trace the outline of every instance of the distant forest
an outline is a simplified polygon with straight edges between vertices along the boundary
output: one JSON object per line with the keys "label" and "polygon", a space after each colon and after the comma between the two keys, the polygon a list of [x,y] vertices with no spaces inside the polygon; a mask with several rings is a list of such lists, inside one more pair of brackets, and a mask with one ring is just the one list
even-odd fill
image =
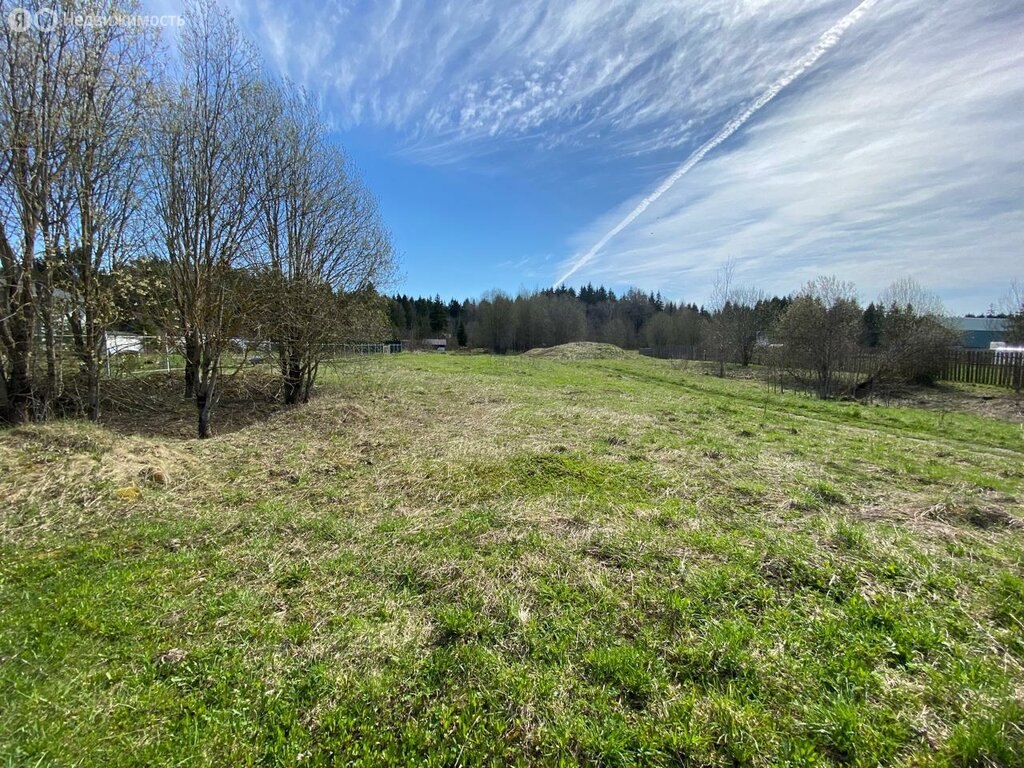
{"label": "distant forest", "polygon": [[[439,295],[432,298],[397,295],[390,297],[390,319],[394,338],[413,341],[444,336],[452,346],[482,348],[498,353],[517,352],[575,341],[594,341],[614,344],[625,349],[679,347],[701,350],[711,342],[717,315],[731,314],[738,347],[751,351],[759,336],[774,327],[791,303],[792,298],[751,294],[724,302],[714,310],[692,303],[686,304],[663,300],[661,294],[631,289],[620,295],[605,287],[588,284],[580,288],[560,287],[514,296],[495,291],[478,300],[443,300]],[[873,303],[863,310],[863,344],[870,347],[878,344],[885,312]],[[741,348],[739,362],[746,356]]]}
{"label": "distant forest", "polygon": [[486,348],[498,353],[524,351],[532,348],[582,340],[602,341],[633,349],[654,344],[699,345],[701,338],[701,326],[711,317],[708,311],[693,304],[678,304],[664,301],[660,294],[647,294],[633,288],[619,297],[612,290],[587,284],[579,289],[560,287],[512,297],[500,292],[493,292],[478,300],[443,301],[440,296],[429,298],[398,295],[390,298],[390,318],[395,338],[413,340],[442,336],[463,347]]}

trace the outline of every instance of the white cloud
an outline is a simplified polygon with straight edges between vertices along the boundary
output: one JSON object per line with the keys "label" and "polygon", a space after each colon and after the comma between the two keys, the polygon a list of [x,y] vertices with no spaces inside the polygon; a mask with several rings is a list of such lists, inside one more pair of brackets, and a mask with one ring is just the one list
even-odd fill
{"label": "white cloud", "polygon": [[797,81],[842,39],[842,35],[868,13],[879,0],[865,0],[825,32],[814,46],[791,66],[785,73],[740,112],[732,117],[709,139],[696,150],[663,181],[656,190],[646,197],[584,254],[573,261],[568,270],[556,283],[561,284],[591,261],[612,239],[629,226],[705,157],[726,141],[780,94]]}

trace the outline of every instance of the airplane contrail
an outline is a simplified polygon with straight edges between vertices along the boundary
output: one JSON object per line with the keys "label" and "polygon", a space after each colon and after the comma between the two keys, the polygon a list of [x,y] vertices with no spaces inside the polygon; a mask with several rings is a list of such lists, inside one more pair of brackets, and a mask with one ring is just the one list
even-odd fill
{"label": "airplane contrail", "polygon": [[567,279],[592,260],[605,245],[634,221],[653,203],[657,200],[709,153],[731,136],[762,108],[770,102],[782,91],[814,65],[821,57],[837,44],[844,34],[877,4],[878,0],[865,0],[824,33],[813,47],[749,106],[738,115],[732,119],[710,139],[699,148],[651,193],[583,255],[576,260],[565,274],[557,281],[556,285],[564,284]]}

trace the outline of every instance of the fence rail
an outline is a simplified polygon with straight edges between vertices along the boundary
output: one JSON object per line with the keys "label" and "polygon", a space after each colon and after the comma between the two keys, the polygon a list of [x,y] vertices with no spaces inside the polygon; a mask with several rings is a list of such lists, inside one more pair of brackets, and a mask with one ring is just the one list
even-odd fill
{"label": "fence rail", "polygon": [[345,356],[352,355],[383,354],[391,354],[403,352],[403,345],[400,341],[396,343],[372,343],[346,344],[334,345],[332,349],[335,355]]}

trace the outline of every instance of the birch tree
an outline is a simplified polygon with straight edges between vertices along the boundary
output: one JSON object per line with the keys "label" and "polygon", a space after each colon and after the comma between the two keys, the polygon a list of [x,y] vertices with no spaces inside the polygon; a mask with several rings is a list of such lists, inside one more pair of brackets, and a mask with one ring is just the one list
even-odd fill
{"label": "birch tree", "polygon": [[261,87],[258,58],[253,48],[243,39],[231,17],[211,0],[196,0],[187,7],[179,44],[180,78],[168,88],[156,116],[151,151],[150,187],[154,200],[156,235],[167,256],[169,285],[186,364],[185,394],[196,399],[199,437],[211,436],[211,411],[216,400],[222,358],[240,318],[230,313],[228,300],[235,267],[241,264],[254,247],[253,230],[258,210],[256,169],[267,124],[258,109]]}

